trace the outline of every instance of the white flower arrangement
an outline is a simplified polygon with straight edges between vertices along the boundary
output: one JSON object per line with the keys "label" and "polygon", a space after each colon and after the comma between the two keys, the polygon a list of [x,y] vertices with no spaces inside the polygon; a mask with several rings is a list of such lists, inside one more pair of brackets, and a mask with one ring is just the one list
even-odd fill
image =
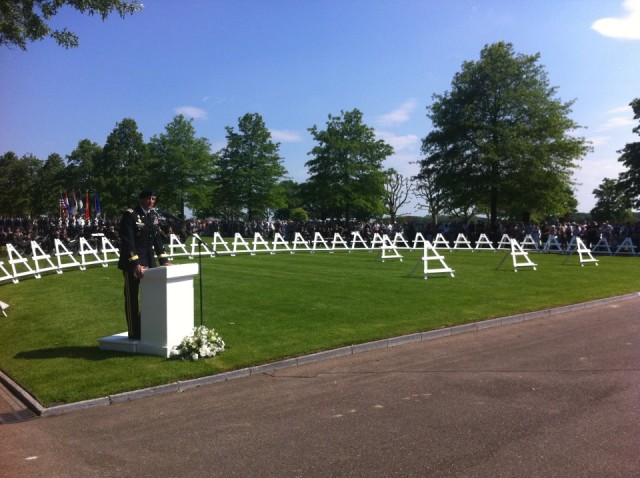
{"label": "white flower arrangement", "polygon": [[218,333],[213,329],[209,329],[204,326],[199,326],[193,329],[193,335],[184,337],[179,345],[172,348],[171,355],[182,358],[184,360],[188,359],[194,361],[203,358],[212,357],[224,351],[225,347],[225,343]]}

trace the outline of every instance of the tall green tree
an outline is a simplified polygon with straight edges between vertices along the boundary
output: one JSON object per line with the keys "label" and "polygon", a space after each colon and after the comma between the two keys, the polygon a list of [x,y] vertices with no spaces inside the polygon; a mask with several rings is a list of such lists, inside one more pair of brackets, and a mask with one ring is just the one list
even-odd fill
{"label": "tall green tree", "polygon": [[594,207],[591,211],[592,218],[598,222],[609,221],[616,223],[624,223],[632,217],[631,208],[631,199],[625,192],[620,182],[610,178],[604,178],[598,188],[593,190],[593,194],[596,199],[596,203]]}
{"label": "tall green tree", "polygon": [[557,87],[550,87],[546,71],[539,63],[540,55],[517,54],[510,43],[501,42],[483,47],[479,61],[464,61],[460,72],[455,74],[449,91],[433,97],[434,101],[428,110],[434,129],[423,139],[421,167],[431,169],[437,187],[447,192],[452,208],[466,207],[471,204],[490,213],[491,224],[495,225],[499,216],[517,218],[529,212],[532,217],[551,214],[562,215],[570,210],[575,201],[572,189],[572,174],[578,162],[590,149],[588,142],[572,133],[580,126],[569,117],[573,101],[563,102],[556,97]]}
{"label": "tall green tree", "polygon": [[302,189],[300,184],[290,179],[286,179],[279,182],[279,188],[282,193],[284,202],[283,206],[275,212],[274,217],[278,219],[291,219],[291,216],[294,210],[302,208],[304,204]]}
{"label": "tall green tree", "polygon": [[[622,187],[631,202],[632,206],[636,208],[640,208],[640,142],[634,142],[626,144],[622,150],[618,151],[621,155],[619,159],[627,170],[621,173],[619,179]],[[634,113],[634,120],[640,120],[640,98],[636,98],[630,104]],[[631,131],[640,135],[640,123]]]}
{"label": "tall green tree", "polygon": [[262,219],[268,214],[268,210],[281,208],[284,203],[281,189],[279,183],[287,173],[279,153],[279,144],[272,141],[270,132],[259,114],[246,114],[239,119],[237,132],[231,127],[226,127],[227,135],[227,145],[219,153],[216,177],[214,181],[216,209],[229,218],[239,218],[245,211],[247,219]]}
{"label": "tall green tree", "polygon": [[65,28],[59,30],[52,28],[50,21],[56,16],[61,8],[70,7],[84,14],[92,15],[99,15],[104,21],[111,13],[116,12],[123,18],[127,15],[143,10],[143,5],[136,1],[108,0],[1,0],[0,5],[0,45],[11,47],[16,46],[23,50],[27,50],[27,43],[51,37],[61,46],[65,48],[77,47],[79,43],[77,35]]}
{"label": "tall green tree", "polygon": [[309,153],[314,158],[306,162],[309,174],[307,190],[321,216],[342,218],[348,221],[354,218],[365,219],[384,212],[383,200],[385,195],[385,173],[382,168],[383,161],[393,153],[393,148],[382,140],[376,139],[374,130],[362,122],[362,113],[357,109],[348,112],[342,111],[339,116],[329,115],[325,130],[321,130],[315,125],[308,130],[318,144]]}
{"label": "tall green tree", "polygon": [[114,130],[110,133],[103,148],[102,153],[95,157],[94,168],[96,187],[100,194],[101,207],[104,214],[109,216],[120,215],[125,208],[136,204],[139,193],[142,189],[150,187],[150,172],[147,148],[142,135],[138,130],[136,122],[130,118],[125,118],[115,126]]}
{"label": "tall green tree", "polygon": [[39,171],[42,166],[42,161],[30,154],[25,155],[20,158],[13,152],[6,152],[0,159],[0,215],[23,216],[35,215],[37,212],[34,207],[34,198],[36,195],[36,179]]}
{"label": "tall green tree", "polygon": [[19,166],[20,159],[14,152],[10,151],[0,156],[0,215],[13,215],[18,214],[16,211],[14,202],[15,192],[13,189],[13,179]]}
{"label": "tall green tree", "polygon": [[52,153],[37,171],[35,181],[35,191],[38,191],[33,197],[33,204],[35,212],[39,214],[45,214],[47,213],[58,214],[60,209],[59,204],[61,193],[64,189],[65,165],[64,161],[60,155],[56,153]]}
{"label": "tall green tree", "polygon": [[95,165],[103,151],[100,145],[87,139],[80,140],[77,146],[70,154],[66,156],[67,162],[65,170],[65,179],[63,187],[66,191],[73,190],[77,190],[82,192],[89,191],[101,193],[101,191],[97,190],[99,182],[95,170]]}
{"label": "tall green tree", "polygon": [[12,150],[0,156],[0,215],[10,215],[14,214],[12,207],[13,200],[12,193],[11,175],[13,171],[17,166],[19,158]]}
{"label": "tall green tree", "polygon": [[152,176],[151,182],[157,189],[160,196],[160,207],[185,214],[185,206],[189,206],[193,210],[205,209],[211,201],[210,194],[214,163],[214,156],[211,151],[210,141],[205,138],[197,138],[192,119],[188,120],[182,115],[176,115],[172,122],[166,125],[164,133],[152,137],[149,144],[149,150],[151,161],[150,171]]}

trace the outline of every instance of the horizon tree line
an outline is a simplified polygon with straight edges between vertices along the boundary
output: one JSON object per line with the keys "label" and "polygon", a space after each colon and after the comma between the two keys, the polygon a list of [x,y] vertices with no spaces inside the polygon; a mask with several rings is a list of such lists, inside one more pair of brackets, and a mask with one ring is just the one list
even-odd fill
{"label": "horizon tree line", "polygon": [[[184,215],[188,207],[197,217],[258,220],[270,217],[282,219],[311,217],[367,220],[387,213],[394,222],[399,209],[413,195],[434,220],[444,214],[465,219],[484,213],[493,225],[502,220],[562,218],[577,211],[572,173],[592,146],[574,132],[582,127],[569,118],[573,101],[564,102],[557,97],[557,87],[551,87],[539,55],[517,54],[510,43],[500,42],[483,47],[478,61],[466,61],[454,76],[450,90],[434,96],[426,111],[433,127],[423,139],[418,174],[410,178],[382,165],[394,152],[391,146],[375,136],[375,130],[364,123],[362,113],[357,109],[330,116],[322,129],[315,125],[307,129],[316,144],[308,154],[308,179],[301,184],[289,179],[277,144],[259,113],[248,113],[238,119],[237,128],[226,127],[226,146],[214,152],[208,139],[196,136],[193,120],[177,114],[162,132],[145,141],[133,118],[125,118],[116,124],[103,146],[84,138],[65,159],[53,152],[43,161],[28,153],[20,158],[10,151],[0,157],[0,215],[34,215],[55,212],[61,191],[99,192],[103,211],[110,218],[133,204],[142,185],[156,186],[164,210]],[[606,178],[593,193],[597,200],[592,217],[618,221],[630,218],[631,207],[640,208],[640,143],[629,143],[620,152],[619,160],[627,168],[617,180]],[[640,98],[630,102],[636,119],[640,119]],[[632,130],[640,135],[640,124]]]}

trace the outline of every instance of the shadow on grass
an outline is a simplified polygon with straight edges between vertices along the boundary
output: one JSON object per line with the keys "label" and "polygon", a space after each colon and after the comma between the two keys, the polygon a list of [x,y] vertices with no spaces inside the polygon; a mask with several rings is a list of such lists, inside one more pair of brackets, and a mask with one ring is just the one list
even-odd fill
{"label": "shadow on grass", "polygon": [[97,346],[64,346],[57,347],[24,351],[17,353],[13,358],[20,359],[54,359],[59,358],[80,359],[97,361],[123,357],[131,357],[131,354],[120,352],[102,350]]}

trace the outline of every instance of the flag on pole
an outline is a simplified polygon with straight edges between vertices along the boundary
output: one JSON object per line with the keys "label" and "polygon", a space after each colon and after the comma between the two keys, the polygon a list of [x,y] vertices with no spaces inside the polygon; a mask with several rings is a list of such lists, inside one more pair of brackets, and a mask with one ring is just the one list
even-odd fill
{"label": "flag on pole", "polygon": [[64,197],[64,204],[68,215],[70,216],[71,214],[71,206],[70,204],[68,195],[66,191],[65,190]]}
{"label": "flag on pole", "polygon": [[84,216],[86,221],[89,221],[91,217],[90,212],[89,194],[87,189],[85,197],[85,205]]}
{"label": "flag on pole", "polygon": [[94,198],[94,216],[97,217],[98,217],[101,211],[100,206],[100,202],[98,193],[96,191]]}
{"label": "flag on pole", "polygon": [[73,190],[72,195],[73,196],[69,199],[70,205],[70,209],[71,215],[75,215],[77,211],[77,199],[75,190]]}

